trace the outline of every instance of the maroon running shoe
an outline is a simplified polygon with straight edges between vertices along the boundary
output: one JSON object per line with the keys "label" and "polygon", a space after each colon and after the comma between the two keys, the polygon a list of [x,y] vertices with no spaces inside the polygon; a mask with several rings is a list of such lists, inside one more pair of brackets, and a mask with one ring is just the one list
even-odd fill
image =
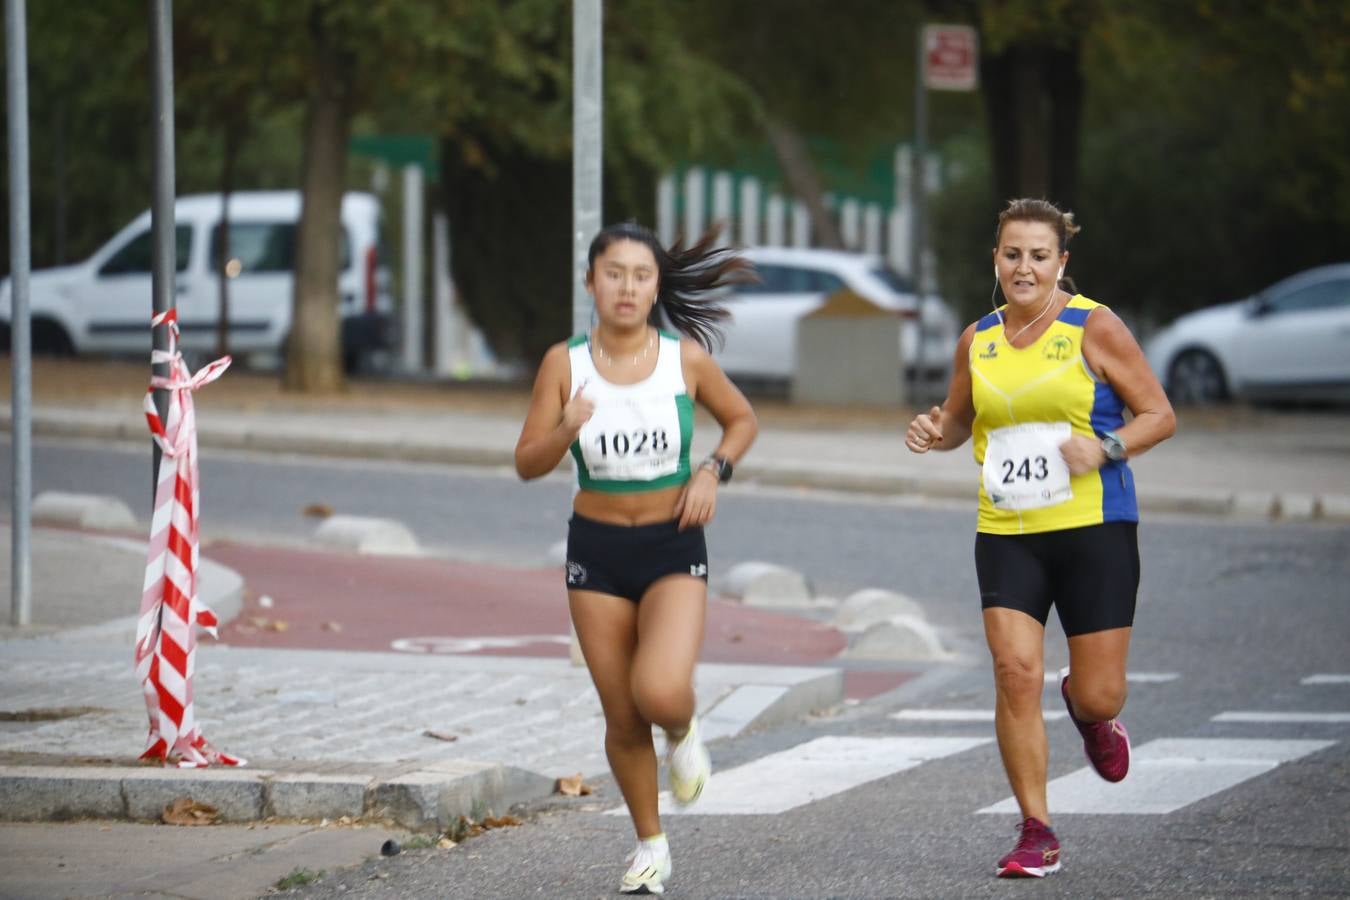
{"label": "maroon running shoe", "polygon": [[1050,827],[1036,818],[1028,817],[1018,825],[1020,835],[1016,846],[997,862],[996,875],[1001,878],[1040,878],[1058,871],[1061,867],[1059,842]]}
{"label": "maroon running shoe", "polygon": [[1068,713],[1083,739],[1085,753],[1089,762],[1098,775],[1108,782],[1116,783],[1124,779],[1128,773],[1130,761],[1130,743],[1127,731],[1121,722],[1115,718],[1100,722],[1083,722],[1075,716],[1069,697],[1067,686],[1069,675],[1066,671],[1061,680],[1061,693]]}

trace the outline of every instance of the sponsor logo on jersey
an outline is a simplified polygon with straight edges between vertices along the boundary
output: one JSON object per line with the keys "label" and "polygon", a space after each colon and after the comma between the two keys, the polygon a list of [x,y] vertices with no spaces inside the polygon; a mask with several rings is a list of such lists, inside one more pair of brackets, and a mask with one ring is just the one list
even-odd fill
{"label": "sponsor logo on jersey", "polygon": [[1046,359],[1059,362],[1071,359],[1074,353],[1074,343],[1072,339],[1063,335],[1056,335],[1047,342],[1043,350],[1043,355]]}

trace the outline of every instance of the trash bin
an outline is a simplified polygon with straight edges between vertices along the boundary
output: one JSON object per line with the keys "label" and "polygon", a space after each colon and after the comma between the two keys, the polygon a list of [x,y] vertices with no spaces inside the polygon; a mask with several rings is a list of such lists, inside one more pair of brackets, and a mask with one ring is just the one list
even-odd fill
{"label": "trash bin", "polygon": [[847,289],[842,289],[828,296],[822,306],[798,320],[796,335],[796,367],[792,377],[790,395],[793,402],[832,405],[904,406],[906,399],[900,345],[901,320],[895,311],[886,309]]}

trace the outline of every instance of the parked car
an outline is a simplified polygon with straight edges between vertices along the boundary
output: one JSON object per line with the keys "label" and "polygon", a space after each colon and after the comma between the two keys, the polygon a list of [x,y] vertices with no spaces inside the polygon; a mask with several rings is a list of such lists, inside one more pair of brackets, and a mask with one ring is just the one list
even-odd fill
{"label": "parked car", "polygon": [[[81,353],[150,354],[152,237],[150,213],[147,209],[82,263],[31,272],[30,303],[34,352],[50,354]],[[229,205],[229,345],[232,353],[280,352],[291,329],[294,257],[301,198],[298,191],[232,192]],[[382,258],[379,203],[371,193],[348,193],[342,198],[338,290],[344,362],[351,369],[372,353],[390,348],[393,339],[391,279]],[[206,354],[216,350],[220,307],[218,254],[222,202],[219,194],[182,196],[176,200],[176,302],[184,351]],[[0,327],[8,347],[11,310],[9,279],[0,286]]]}
{"label": "parked car", "polygon": [[1350,262],[1313,268],[1289,277],[1247,299],[1206,308],[1182,316],[1146,342],[1145,351],[1150,365],[1175,402],[1198,404],[1234,399],[1350,402]]}
{"label": "parked car", "polygon": [[796,367],[796,329],[799,318],[819,308],[830,294],[845,288],[902,317],[898,354],[909,377],[945,378],[950,366],[960,329],[953,311],[937,297],[927,297],[920,303],[909,283],[887,266],[880,257],[834,250],[781,247],[752,247],[741,252],[755,265],[761,282],[739,286],[724,302],[734,318],[725,326],[725,347],[715,354],[724,370],[731,375],[771,380],[791,379]]}

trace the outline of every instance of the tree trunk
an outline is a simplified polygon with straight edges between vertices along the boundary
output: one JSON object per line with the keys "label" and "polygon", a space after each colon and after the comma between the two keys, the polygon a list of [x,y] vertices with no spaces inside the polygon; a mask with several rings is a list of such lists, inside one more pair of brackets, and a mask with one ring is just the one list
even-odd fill
{"label": "tree trunk", "polygon": [[995,189],[1000,208],[1009,199],[1021,197],[1046,198],[1066,209],[1071,208],[1077,193],[1083,83],[1080,65],[1080,45],[1076,43],[1064,48],[1033,44],[1012,45],[997,55],[982,55],[980,67],[990,137]]}
{"label": "tree trunk", "polygon": [[286,346],[285,389],[305,392],[335,392],[344,388],[338,307],[339,232],[350,118],[353,62],[341,53],[335,36],[322,15],[326,4],[315,5],[311,23],[315,57],[315,82],[308,98],[302,169],[302,210],[297,234],[292,329]]}
{"label": "tree trunk", "polygon": [[1046,51],[1046,63],[1047,87],[1051,101],[1050,119],[1052,134],[1050,149],[1050,173],[1049,188],[1051,195],[1063,209],[1072,210],[1075,206],[1079,179],[1080,141],[1084,87],[1081,65],[1081,44],[1076,42],[1071,47]]}
{"label": "tree trunk", "polygon": [[766,124],[768,137],[793,194],[807,206],[817,244],[828,248],[843,249],[843,242],[836,222],[826,206],[817,170],[811,158],[805,141],[797,131],[780,123],[771,121]]}
{"label": "tree trunk", "polygon": [[53,207],[54,238],[53,263],[58,266],[66,264],[68,221],[66,144],[67,140],[66,121],[67,115],[65,98],[58,98],[54,104],[53,112],[54,124],[54,143],[53,162],[55,171]]}

